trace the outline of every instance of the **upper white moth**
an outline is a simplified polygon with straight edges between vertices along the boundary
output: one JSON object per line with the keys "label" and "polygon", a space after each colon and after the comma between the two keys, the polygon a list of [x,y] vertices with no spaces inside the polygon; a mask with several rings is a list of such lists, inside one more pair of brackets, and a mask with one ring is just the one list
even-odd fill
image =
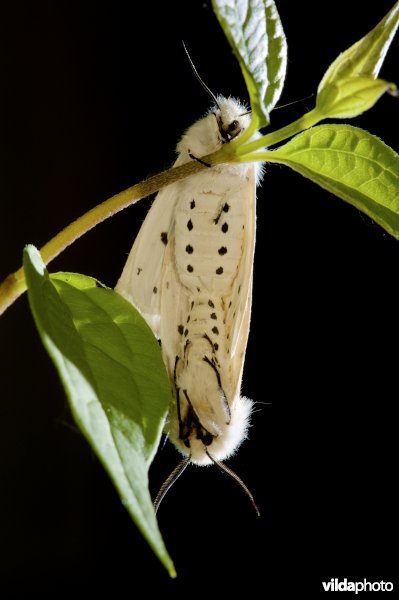
{"label": "upper white moth", "polygon": [[[174,396],[166,426],[166,430],[177,449],[186,457],[163,486],[156,505],[189,462],[200,465],[217,464],[240,482],[253,501],[252,496],[234,473],[220,462],[234,453],[247,434],[252,402],[239,394],[250,321],[255,236],[256,188],[261,170],[259,163],[218,165],[166,187],[157,196],[138,234],[116,288],[124,296],[139,310],[161,342],[164,360],[173,386]],[[239,135],[249,125],[250,117],[246,109],[235,98],[213,97],[215,105],[204,118],[200,119],[187,130],[178,144],[176,166],[212,153]]]}

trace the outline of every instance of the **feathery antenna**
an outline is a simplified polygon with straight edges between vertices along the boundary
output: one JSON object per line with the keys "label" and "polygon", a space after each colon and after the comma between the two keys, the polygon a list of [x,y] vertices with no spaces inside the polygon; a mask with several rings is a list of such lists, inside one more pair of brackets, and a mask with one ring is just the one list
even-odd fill
{"label": "feathery antenna", "polygon": [[238,475],[223,463],[218,461],[205,449],[206,454],[217,467],[223,472],[230,476],[243,490],[249,499],[258,517],[260,516],[260,512],[254,499],[253,495]]}
{"label": "feathery antenna", "polygon": [[156,513],[163,499],[169,490],[172,486],[177,480],[187,467],[191,460],[191,455],[181,460],[162,485],[155,499],[153,505]]}

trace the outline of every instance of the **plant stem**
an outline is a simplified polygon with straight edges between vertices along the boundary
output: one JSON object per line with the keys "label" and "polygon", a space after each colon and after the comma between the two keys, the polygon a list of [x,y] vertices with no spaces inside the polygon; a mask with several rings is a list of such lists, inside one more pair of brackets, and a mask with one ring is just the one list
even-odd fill
{"label": "plant stem", "polygon": [[237,155],[242,156],[257,150],[272,146],[284,140],[293,136],[302,131],[311,127],[324,118],[324,116],[315,108],[310,111],[295,121],[286,126],[281,128],[247,144],[240,145],[235,149]]}
{"label": "plant stem", "polygon": [[[184,165],[161,172],[119,193],[90,210],[66,227],[40,249],[41,255],[45,264],[49,263],[71,244],[98,224],[120,211],[163,187],[207,168],[198,161],[191,161]],[[23,267],[17,271],[9,275],[0,285],[0,315],[27,289]]]}
{"label": "plant stem", "polygon": [[[71,244],[98,224],[139,200],[157,191],[161,188],[202,170],[206,167],[198,161],[191,161],[184,165],[164,171],[117,194],[89,211],[65,228],[39,250],[46,265]],[[274,145],[314,125],[324,117],[314,108],[294,122],[278,130],[246,144],[245,142],[256,125],[256,118],[252,121],[248,131],[243,134],[244,143],[239,139],[223,146],[220,150],[208,157],[202,157],[204,161],[213,164],[243,162],[262,159],[261,154],[257,155],[254,151]],[[23,267],[17,271],[9,275],[0,285],[0,315],[27,289]]]}
{"label": "plant stem", "polygon": [[258,131],[259,127],[259,119],[256,114],[252,114],[252,115],[249,127],[238,137],[231,141],[228,145],[233,153],[237,148],[244,144],[248,140]]}

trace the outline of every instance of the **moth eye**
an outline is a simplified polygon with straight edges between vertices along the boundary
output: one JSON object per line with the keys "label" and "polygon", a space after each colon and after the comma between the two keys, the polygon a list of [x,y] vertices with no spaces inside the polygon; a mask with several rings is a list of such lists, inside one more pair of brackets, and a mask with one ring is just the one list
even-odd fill
{"label": "moth eye", "polygon": [[236,120],[234,120],[227,126],[226,131],[229,134],[233,134],[238,128],[239,130],[239,122]]}
{"label": "moth eye", "polygon": [[212,444],[213,438],[212,434],[211,434],[208,432],[204,433],[200,435],[202,436],[199,437],[206,447]]}

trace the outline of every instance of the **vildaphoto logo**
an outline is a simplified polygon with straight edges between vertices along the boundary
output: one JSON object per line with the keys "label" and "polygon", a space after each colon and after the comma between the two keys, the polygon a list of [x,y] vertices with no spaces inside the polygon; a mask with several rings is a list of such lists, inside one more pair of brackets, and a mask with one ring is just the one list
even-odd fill
{"label": "vildaphoto logo", "polygon": [[365,579],[362,581],[348,581],[346,578],[342,580],[332,579],[327,582],[322,582],[323,587],[326,592],[330,591],[335,592],[341,591],[346,592],[355,592],[355,594],[366,591],[374,591],[372,592],[384,591],[388,592],[393,591],[393,583],[391,582],[380,581],[370,582]]}

